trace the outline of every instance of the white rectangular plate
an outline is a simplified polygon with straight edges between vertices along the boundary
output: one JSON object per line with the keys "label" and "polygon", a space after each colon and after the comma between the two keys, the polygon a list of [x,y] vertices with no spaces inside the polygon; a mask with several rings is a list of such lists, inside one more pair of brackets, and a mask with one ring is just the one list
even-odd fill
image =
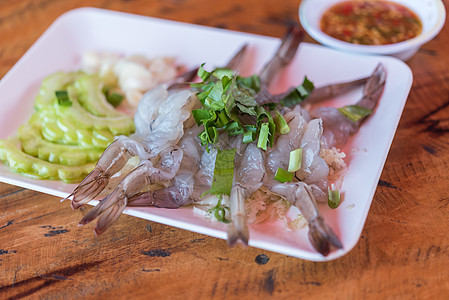
{"label": "white rectangular plate", "polygon": [[[241,76],[258,72],[280,43],[279,39],[193,25],[91,8],[82,8],[68,12],[57,19],[0,82],[0,138],[3,139],[15,133],[20,125],[26,122],[32,112],[34,99],[43,78],[54,72],[74,70],[80,68],[80,57],[87,51],[102,51],[120,53],[126,55],[141,54],[151,57],[160,55],[176,57],[178,62],[187,66],[196,66],[204,62],[210,67],[223,65],[244,43],[250,44],[250,51],[239,70]],[[356,244],[359,238],[405,103],[412,83],[412,73],[405,63],[393,58],[374,56],[358,56],[335,51],[321,46],[302,43],[294,61],[274,82],[273,92],[281,92],[290,86],[301,84],[305,74],[318,86],[328,83],[346,81],[370,74],[378,63],[382,62],[386,67],[388,75],[384,93],[376,110],[344,149],[348,156],[349,168],[341,190],[344,200],[339,208],[332,210],[325,206],[321,207],[323,215],[342,241],[344,248],[324,257],[313,249],[307,238],[307,227],[296,231],[287,231],[277,223],[251,226],[249,244],[255,247],[313,261],[323,261],[337,258],[349,252]],[[138,208],[126,209],[126,214],[224,239],[226,238],[226,225],[204,219],[195,215],[190,207],[172,210],[153,208]],[[76,186],[55,181],[43,181],[35,180],[10,172],[6,166],[0,164],[0,181],[65,198]],[[333,101],[328,105],[340,105],[356,102],[362,91],[356,91]],[[360,150],[352,154],[351,149]]]}

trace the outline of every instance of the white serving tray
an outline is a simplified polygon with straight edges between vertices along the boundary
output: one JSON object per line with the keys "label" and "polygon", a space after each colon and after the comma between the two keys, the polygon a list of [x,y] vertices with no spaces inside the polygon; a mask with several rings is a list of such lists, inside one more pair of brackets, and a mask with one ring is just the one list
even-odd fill
{"label": "white serving tray", "polygon": [[[196,66],[204,62],[210,67],[223,65],[243,44],[250,43],[250,52],[238,71],[242,76],[258,72],[280,43],[280,39],[152,18],[92,8],[82,8],[70,11],[59,17],[5,76],[0,82],[0,138],[3,139],[15,133],[20,125],[26,122],[33,110],[34,99],[43,78],[54,72],[75,70],[80,67],[80,57],[87,51],[101,51],[120,53],[125,55],[142,54],[150,57],[162,55],[176,57],[178,62],[188,67]],[[272,92],[282,92],[289,86],[301,84],[305,74],[318,86],[323,84],[349,80],[370,74],[378,63],[382,62],[386,67],[388,75],[384,93],[375,112],[344,148],[348,156],[349,168],[342,185],[343,202],[339,208],[333,210],[324,205],[320,208],[327,221],[341,239],[344,248],[324,257],[315,251],[307,239],[307,228],[296,231],[287,231],[278,223],[251,226],[249,245],[255,247],[313,261],[323,261],[337,258],[347,253],[356,245],[363,227],[397,126],[412,83],[412,73],[405,63],[393,58],[382,56],[360,56],[340,52],[316,45],[303,43],[291,65],[275,79]],[[193,214],[192,208],[186,207],[174,210],[155,208],[129,208],[124,212],[130,215],[216,237],[226,239],[226,224],[207,220]],[[13,173],[5,165],[0,165],[0,181],[64,198],[71,193],[75,185],[52,181],[35,180]],[[356,91],[336,99],[326,105],[341,105],[357,101],[362,91]],[[360,150],[352,154],[353,149]]]}

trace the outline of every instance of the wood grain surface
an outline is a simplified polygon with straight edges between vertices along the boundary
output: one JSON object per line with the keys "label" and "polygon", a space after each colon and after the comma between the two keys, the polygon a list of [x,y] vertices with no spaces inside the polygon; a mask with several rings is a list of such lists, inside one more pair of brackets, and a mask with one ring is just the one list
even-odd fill
{"label": "wood grain surface", "polygon": [[[435,39],[424,46],[408,63],[414,73],[414,82],[359,242],[352,251],[340,259],[323,263],[311,262],[254,248],[227,248],[226,241],[124,215],[110,230],[98,238],[92,234],[92,226],[78,227],[78,222],[88,209],[72,211],[69,202],[60,203],[58,198],[6,184],[0,184],[0,299],[65,299],[123,298],[136,299],[362,299],[448,299],[449,295],[449,54],[449,30],[446,26]],[[91,6],[204,25],[277,37],[281,37],[287,24],[298,23],[297,11],[300,1],[242,0],[217,1],[195,0],[144,1],[140,0],[66,0],[62,1],[42,0],[0,0],[0,78],[4,75],[57,17],[74,7]]]}

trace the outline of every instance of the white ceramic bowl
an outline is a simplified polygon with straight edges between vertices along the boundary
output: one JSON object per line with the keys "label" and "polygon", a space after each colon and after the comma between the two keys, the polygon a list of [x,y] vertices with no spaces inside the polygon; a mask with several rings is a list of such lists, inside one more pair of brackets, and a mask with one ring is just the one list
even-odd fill
{"label": "white ceramic bowl", "polygon": [[423,23],[423,29],[420,35],[412,39],[394,44],[384,45],[358,45],[342,41],[331,37],[320,30],[320,20],[324,12],[333,5],[344,0],[302,0],[299,10],[299,19],[305,31],[313,38],[322,44],[340,50],[357,53],[384,55],[390,55],[405,61],[412,57],[421,46],[435,37],[444,25],[446,15],[445,8],[441,0],[388,0],[406,6],[417,14]]}

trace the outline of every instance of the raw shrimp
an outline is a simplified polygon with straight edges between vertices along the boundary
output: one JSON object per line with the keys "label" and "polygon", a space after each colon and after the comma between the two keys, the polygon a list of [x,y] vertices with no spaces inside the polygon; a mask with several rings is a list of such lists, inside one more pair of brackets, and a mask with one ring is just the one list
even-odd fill
{"label": "raw shrimp", "polygon": [[194,180],[196,175],[201,157],[201,151],[203,151],[197,138],[200,127],[195,126],[185,130],[183,138],[179,141],[178,145],[183,151],[183,156],[179,170],[171,181],[172,185],[164,188],[142,192],[131,197],[128,202],[128,206],[153,206],[165,208],[177,208],[188,204],[191,199],[199,198],[199,195],[193,195],[194,189],[201,190],[201,194],[205,189],[198,186],[200,184]]}
{"label": "raw shrimp", "polygon": [[158,167],[154,167],[150,160],[143,160],[138,167],[137,167],[124,178],[114,190],[113,192],[101,200],[99,204],[92,209],[80,222],[80,226],[86,224],[99,217],[94,231],[98,235],[104,232],[121,214],[129,202],[129,199],[140,191],[146,186],[157,182],[166,181],[172,179],[178,170],[182,160],[183,152],[180,148],[175,146],[165,149],[161,154],[161,159]]}
{"label": "raw shrimp", "polygon": [[[307,130],[309,129],[310,123],[314,121],[314,127],[309,133],[306,131],[300,143],[301,147],[306,147],[307,151],[303,149],[303,154],[307,156],[302,158],[306,166],[301,168],[300,172],[309,171],[310,173],[301,182],[277,184],[271,187],[272,192],[276,193],[286,198],[292,204],[298,207],[309,224],[309,239],[316,250],[326,256],[333,247],[338,248],[342,248],[341,242],[329,226],[325,222],[319,211],[315,198],[316,192],[322,190],[309,183],[315,183],[320,180],[325,181],[330,170],[322,165],[326,163],[318,155],[321,145],[331,146],[344,145],[348,139],[349,135],[355,133],[362,123],[364,118],[356,122],[351,121],[345,117],[335,108],[321,108],[316,111],[312,112],[312,116],[324,116],[325,130],[329,130],[330,134],[321,138],[322,128],[321,119],[313,119],[309,122]],[[367,81],[361,100],[357,102],[357,105],[368,109],[373,110],[381,96],[385,84],[386,72],[382,64],[379,64]],[[321,139],[323,143],[319,143]]]}
{"label": "raw shrimp", "polygon": [[[73,197],[71,203],[73,208],[77,208],[89,202],[101,193],[108,185],[110,177],[122,169],[131,157],[138,156],[141,161],[140,165],[129,173],[111,193],[100,201],[98,205],[79,223],[84,225],[104,213],[100,218],[95,230],[97,234],[101,233],[116,220],[131,199],[135,206],[143,201],[150,204],[151,200],[144,197],[163,195],[170,198],[177,194],[191,194],[185,192],[186,183],[190,187],[193,177],[186,173],[177,177],[172,187],[156,191],[152,194],[136,195],[151,182],[158,181],[170,181],[176,175],[182,160],[183,150],[178,147],[170,168],[164,171],[164,167],[156,169],[153,165],[164,152],[174,147],[184,134],[184,124],[191,115],[192,109],[199,104],[198,100],[190,90],[177,91],[169,94],[168,89],[176,89],[180,84],[176,80],[169,85],[161,85],[147,92],[139,103],[135,118],[136,131],[131,137],[120,136],[105,150],[94,169],[75,189],[67,198]],[[228,63],[227,67],[234,68],[240,61],[247,47],[245,44]],[[180,206],[187,197],[183,197],[178,204],[167,204],[164,206]],[[184,78],[191,78],[191,71],[180,76]]]}
{"label": "raw shrimp", "polygon": [[273,147],[268,151],[267,164],[269,170],[270,170],[273,175],[279,167],[284,169],[288,168],[289,153],[294,150],[300,147],[301,140],[307,125],[308,114],[297,105],[294,109],[286,113],[284,117],[290,129],[288,133],[284,135],[280,135],[277,139]]}
{"label": "raw shrimp", "polygon": [[[171,181],[172,185],[164,188],[142,192],[131,197],[128,202],[128,206],[154,206],[168,208],[177,208],[187,204],[193,200],[198,199],[211,186],[214,169],[214,165],[217,149],[210,151],[205,151],[201,147],[200,143],[197,137],[201,130],[199,127],[188,128],[179,142],[179,146],[184,150],[184,155],[179,172]],[[233,69],[237,67],[246,51],[247,45],[245,44],[233,57],[224,68]],[[193,70],[187,72],[179,78],[171,82],[169,89],[176,89],[184,86],[185,82],[180,81],[180,78],[189,79]],[[145,111],[142,109],[136,117],[143,120],[140,116],[145,116],[152,115],[152,111]],[[197,173],[200,180],[195,180]],[[153,127],[153,122],[149,125]]]}
{"label": "raw shrimp", "polygon": [[311,189],[305,182],[297,182],[293,183],[288,183],[278,184],[272,187],[271,191],[284,197],[293,205],[294,205],[300,209],[301,213],[308,222],[309,228],[308,236],[314,248],[324,256],[328,255],[332,246],[337,248],[341,248],[343,247],[339,239],[328,225],[324,221],[323,217],[320,213]]}
{"label": "raw shrimp", "polygon": [[[315,104],[329,99],[335,97],[339,96],[359,87],[360,87],[366,83],[369,77],[361,78],[346,82],[329,84],[327,85],[314,88],[310,95],[308,95],[304,102],[299,103],[302,105],[309,104]],[[267,91],[262,95],[256,99],[257,103],[260,105],[271,103],[279,103],[283,99],[294,92],[298,87],[291,87],[285,92],[278,94],[273,95],[267,92]]]}
{"label": "raw shrimp", "polygon": [[[323,120],[324,128],[323,139],[326,143],[327,148],[337,147],[341,147],[346,144],[348,138],[358,130],[362,123],[367,118],[363,118],[356,122],[351,121],[337,110],[339,109],[332,107],[321,107],[311,111],[311,115],[316,118],[320,118]],[[378,64],[371,76],[368,79],[364,88],[362,99],[356,103],[356,105],[371,110],[373,110],[382,94],[386,78],[386,70],[382,64]]]}
{"label": "raw shrimp", "polygon": [[[230,199],[231,223],[228,229],[228,245],[233,246],[240,240],[244,245],[248,245],[249,234],[245,209],[245,201],[250,194],[262,186],[262,179],[265,173],[265,168],[264,163],[265,159],[260,150],[254,144],[250,144],[247,148],[241,160],[237,173],[234,177],[233,186],[231,190]],[[295,27],[289,27],[287,32],[283,38],[279,47],[276,51],[274,55],[263,68],[260,73],[260,90],[255,97],[256,99],[265,97],[268,92],[269,85],[276,74],[283,68],[289,64],[296,54],[299,45],[303,38],[303,32]]]}
{"label": "raw shrimp", "polygon": [[266,175],[265,166],[265,155],[261,149],[257,147],[255,143],[251,143],[246,148],[242,155],[236,155],[235,163],[237,164],[230,196],[230,209],[232,221],[228,228],[228,243],[231,247],[239,241],[246,245],[248,244],[249,232],[247,222],[247,217],[245,211],[245,202],[248,197],[262,186]]}
{"label": "raw shrimp", "polygon": [[135,116],[136,129],[136,133],[130,137],[120,136],[108,147],[102,155],[93,171],[77,186],[72,194],[68,198],[73,195],[72,204],[72,208],[77,208],[93,199],[107,186],[110,177],[123,168],[123,167],[131,156],[139,156],[140,160],[147,160],[156,158],[161,151],[177,143],[183,133],[183,123],[190,115],[191,108],[196,104],[197,98],[189,91],[183,91],[169,95],[164,86],[160,86],[148,92],[139,105],[140,112]]}

